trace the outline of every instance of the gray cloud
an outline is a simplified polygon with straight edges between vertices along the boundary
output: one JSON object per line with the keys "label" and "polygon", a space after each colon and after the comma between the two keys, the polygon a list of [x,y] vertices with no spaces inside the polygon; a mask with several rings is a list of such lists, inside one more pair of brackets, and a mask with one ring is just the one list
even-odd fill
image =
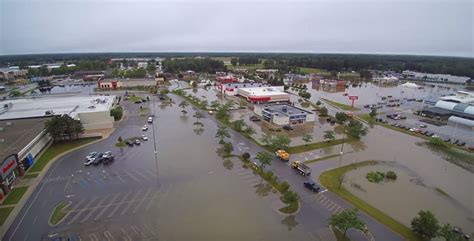
{"label": "gray cloud", "polygon": [[447,55],[473,57],[473,1],[456,0],[452,1],[406,1],[402,0],[340,1],[261,1],[257,2],[245,1],[131,1],[62,1],[58,0],[30,1],[1,0],[0,5],[0,54],[76,52],[175,51],[240,51],[279,52],[337,52]]}

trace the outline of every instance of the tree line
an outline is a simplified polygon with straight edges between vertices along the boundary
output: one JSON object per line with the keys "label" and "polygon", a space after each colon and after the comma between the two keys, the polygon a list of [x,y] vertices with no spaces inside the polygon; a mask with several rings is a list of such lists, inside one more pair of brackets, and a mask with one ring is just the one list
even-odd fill
{"label": "tree line", "polygon": [[164,68],[166,72],[174,73],[178,73],[178,72],[191,70],[197,72],[202,72],[213,73],[219,71],[227,71],[223,61],[215,60],[208,58],[182,58],[180,59],[167,59],[162,63]]}

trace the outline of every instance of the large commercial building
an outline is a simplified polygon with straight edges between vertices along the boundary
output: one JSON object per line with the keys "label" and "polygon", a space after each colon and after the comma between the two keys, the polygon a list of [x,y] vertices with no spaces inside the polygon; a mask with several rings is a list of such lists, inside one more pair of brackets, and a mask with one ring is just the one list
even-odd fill
{"label": "large commercial building", "polygon": [[0,80],[7,81],[17,79],[15,78],[25,77],[28,71],[23,69],[19,69],[18,67],[10,67],[8,68],[0,68]]}
{"label": "large commercial building", "polygon": [[255,114],[262,117],[266,121],[278,125],[296,125],[314,122],[315,120],[315,114],[306,110],[292,106],[284,104],[276,104],[272,105],[256,105],[254,109]]}
{"label": "large commercial building", "polygon": [[471,78],[464,76],[455,76],[448,74],[436,74],[424,73],[412,71],[403,71],[402,74],[403,77],[409,80],[429,81],[436,82],[449,82],[453,83],[464,84],[468,83],[473,80],[471,80]]}
{"label": "large commercial building", "polygon": [[237,94],[242,97],[247,99],[250,102],[254,103],[277,102],[290,102],[290,94],[286,93],[283,86],[273,86],[271,87],[251,87],[247,88],[247,87],[237,89]]}
{"label": "large commercial building", "polygon": [[66,114],[76,119],[80,120],[86,130],[106,129],[113,128],[114,120],[112,116],[110,116],[110,110],[114,104],[115,100],[115,96],[76,96],[72,97],[46,97],[10,100],[0,102],[0,120],[9,120],[35,118]]}
{"label": "large commercial building", "polygon": [[440,97],[438,101],[435,103],[434,107],[424,108],[423,113],[427,114],[427,115],[447,120],[448,121],[448,125],[452,125],[464,127],[470,130],[474,130],[474,93],[465,91],[458,91],[455,95]]}
{"label": "large commercial building", "polygon": [[227,95],[228,96],[234,96],[238,94],[238,89],[240,88],[259,87],[270,87],[270,85],[262,83],[245,83],[227,82],[229,83],[222,82],[218,82],[218,84],[216,86],[217,90],[223,94]]}
{"label": "large commercial building", "polygon": [[1,167],[0,172],[0,201],[11,190],[16,183],[19,176],[23,175],[26,170],[34,164],[42,150],[46,148],[51,141],[51,137],[44,131],[44,123],[49,117],[44,118],[35,118],[11,120],[0,120],[0,163]]}
{"label": "large commercial building", "polygon": [[154,80],[156,79],[103,79],[105,80],[99,79],[97,82],[97,87],[100,89],[114,89],[131,87],[146,86],[156,86],[158,82]]}

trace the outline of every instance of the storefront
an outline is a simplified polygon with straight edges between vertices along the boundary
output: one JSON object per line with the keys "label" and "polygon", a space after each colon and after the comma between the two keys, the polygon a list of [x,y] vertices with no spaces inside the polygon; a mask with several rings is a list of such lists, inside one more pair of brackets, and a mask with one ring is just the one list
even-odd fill
{"label": "storefront", "polygon": [[11,189],[15,183],[17,179],[19,173],[17,169],[18,169],[18,158],[17,154],[13,154],[6,157],[1,164],[0,186],[4,194],[7,194]]}

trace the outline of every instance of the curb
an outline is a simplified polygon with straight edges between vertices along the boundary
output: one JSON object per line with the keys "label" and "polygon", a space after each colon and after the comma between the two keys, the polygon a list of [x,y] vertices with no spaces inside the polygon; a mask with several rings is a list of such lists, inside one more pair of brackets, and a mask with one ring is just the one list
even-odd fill
{"label": "curb", "polygon": [[[23,208],[27,201],[31,196],[36,189],[40,181],[37,181],[32,184],[27,190],[23,196],[20,200],[16,205],[5,221],[3,225],[0,226],[0,236],[3,238],[7,231],[8,231],[20,212]],[[84,147],[95,144],[108,138],[108,136],[97,140],[74,148],[62,153],[51,160],[43,169],[36,178],[39,178],[36,180],[42,180],[52,165],[54,163],[65,155]],[[116,130],[114,129],[111,133]]]}
{"label": "curb", "polygon": [[[299,213],[301,209],[301,203],[299,199],[298,202],[298,208],[295,212],[291,213],[286,213],[282,212],[279,210],[280,208],[276,210],[280,215],[286,216],[291,215],[295,215]],[[284,203],[280,201],[280,202],[284,204]],[[284,207],[286,207],[285,205]]]}
{"label": "curb", "polygon": [[[52,226],[53,227],[58,225],[62,223],[62,221],[63,221],[69,216],[70,212],[71,211],[67,211],[66,215],[62,218],[55,224],[53,224],[51,223],[51,219],[53,215],[54,212],[51,212],[50,216],[48,220],[48,225]],[[61,211],[68,209],[69,207],[72,203],[71,201],[67,201],[69,202],[63,207]]]}

